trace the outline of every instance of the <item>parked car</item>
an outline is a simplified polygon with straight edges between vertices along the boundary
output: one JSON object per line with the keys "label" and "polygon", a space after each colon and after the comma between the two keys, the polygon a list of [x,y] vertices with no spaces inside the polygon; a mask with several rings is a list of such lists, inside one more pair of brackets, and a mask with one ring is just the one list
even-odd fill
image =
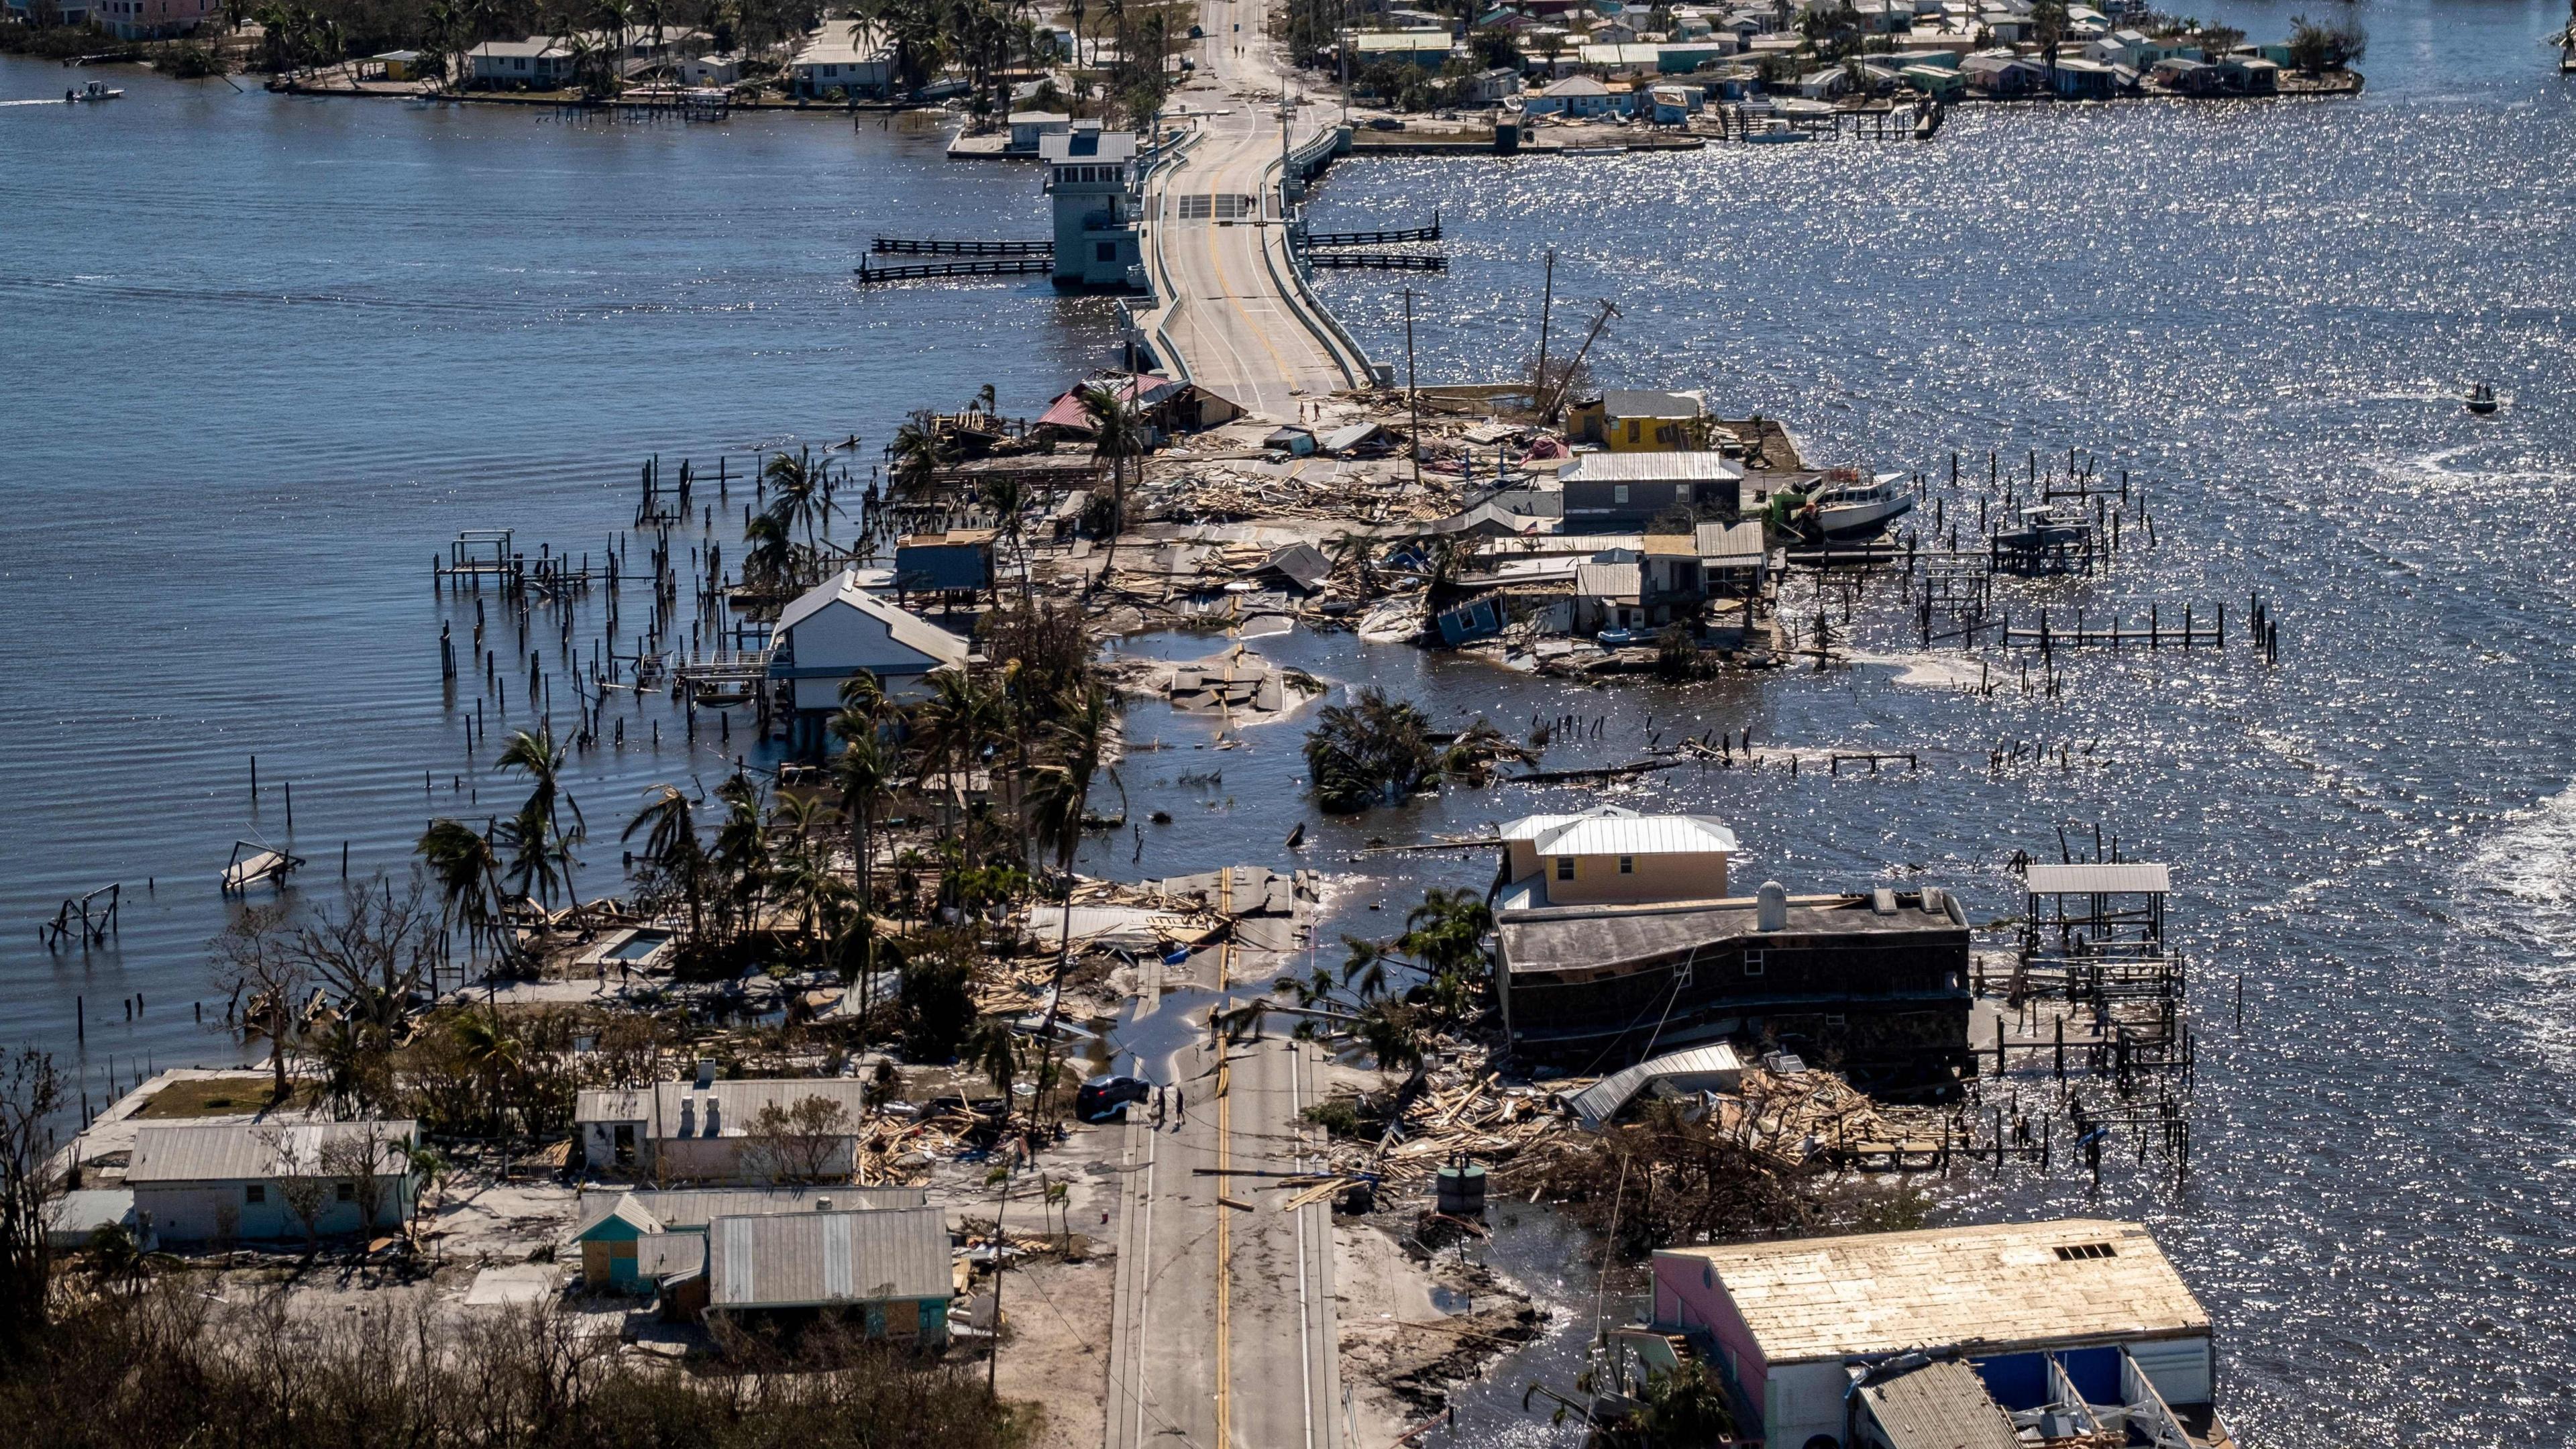
{"label": "parked car", "polygon": [[1098,1122],[1124,1118],[1128,1105],[1150,1098],[1154,1089],[1151,1083],[1131,1076],[1103,1075],[1086,1080],[1078,1089],[1075,1107],[1077,1117],[1086,1122]]}
{"label": "parked car", "polygon": [[1382,131],[1399,131],[1405,129],[1405,123],[1400,119],[1389,117],[1380,117],[1368,121],[1369,128]]}

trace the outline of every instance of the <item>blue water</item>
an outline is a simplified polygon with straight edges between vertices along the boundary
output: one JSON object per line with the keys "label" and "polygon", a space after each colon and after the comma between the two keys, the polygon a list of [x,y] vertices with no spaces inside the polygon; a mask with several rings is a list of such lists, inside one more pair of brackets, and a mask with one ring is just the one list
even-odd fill
{"label": "blue water", "polygon": [[[2016,609],[2277,602],[2285,618],[2279,670],[2243,651],[2064,660],[2062,699],[1911,684],[1898,609],[1864,602],[1851,625],[1863,665],[1601,693],[1442,656],[1301,633],[1255,646],[1338,682],[1381,682],[1449,720],[1601,715],[1603,738],[1549,760],[1622,758],[1682,730],[1751,728],[1765,750],[1916,749],[1917,774],[1674,772],[1622,796],[1726,817],[1757,872],[1802,888],[1918,878],[1963,889],[1980,918],[2011,908],[2005,859],[2096,824],[2178,871],[2177,919],[2202,969],[2194,1172],[2115,1169],[2099,1196],[2073,1178],[1964,1186],[1946,1213],[2103,1212],[2149,1220],[2219,1323],[2224,1404],[2252,1444],[2559,1442],[2576,1164],[2576,780],[2567,511],[2576,494],[2568,304],[2576,101],[2538,40],[2562,19],[2554,4],[2362,3],[2373,39],[2364,98],[2330,102],[1957,111],[1936,143],[1724,149],[1677,156],[1346,163],[1319,190],[1321,223],[1399,222],[1440,206],[1454,270],[1415,287],[1423,376],[1485,379],[1535,348],[1540,255],[1556,246],[1557,338],[1577,335],[1596,297],[1621,306],[1592,361],[1605,382],[1709,387],[1724,409],[1780,416],[1823,458],[1912,469],[2082,447],[2149,487],[2161,542],[2103,578],[2014,587]],[[427,557],[461,527],[601,551],[630,514],[636,463],[862,435],[861,472],[904,411],[995,388],[1020,413],[1110,355],[1108,304],[1005,283],[860,295],[845,276],[870,231],[1033,235],[1040,201],[1029,171],[945,163],[934,136],[786,115],[691,129],[564,125],[539,114],[286,100],[128,74],[115,106],[0,108],[0,330],[23,356],[0,403],[0,602],[10,626],[0,783],[0,1023],[69,1053],[74,993],[88,997],[87,1071],[233,1052],[186,1020],[224,913],[212,880],[235,837],[285,838],[279,782],[292,779],[307,892],[402,860],[423,816],[516,801],[468,763],[435,667],[438,623],[472,618],[431,593]],[[1172,745],[1121,764],[1134,809],[1175,818],[1087,851],[1086,869],[1150,875],[1246,860],[1332,869],[1340,928],[1388,930],[1426,884],[1482,884],[1489,861],[1354,853],[1583,798],[1506,786],[1333,823],[1304,812],[1293,724],[1218,752],[1208,723],[1144,708],[1133,733]],[[650,705],[573,782],[594,823],[586,890],[614,885],[617,829],[646,783],[718,772],[748,741],[680,743],[676,715]],[[117,950],[47,954],[29,929],[68,893],[143,879]],[[1322,283],[1376,355],[1401,356],[1400,281],[1344,272]],[[1556,1442],[1499,1384],[1472,1411],[1492,1442]],[[1987,752],[2005,741],[2073,742],[2078,769],[1988,771]],[[59,90],[59,69],[0,60],[0,97]],[[2226,6],[2259,39],[2284,32],[2292,6]],[[2476,422],[2456,397],[2483,378],[2507,407]],[[2243,976],[2245,1027],[2220,1005]]]}

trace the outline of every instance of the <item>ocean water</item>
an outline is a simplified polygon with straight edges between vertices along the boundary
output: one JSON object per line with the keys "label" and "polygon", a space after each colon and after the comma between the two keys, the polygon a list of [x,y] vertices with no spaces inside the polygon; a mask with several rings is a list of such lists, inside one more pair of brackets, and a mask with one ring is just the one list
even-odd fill
{"label": "ocean water", "polygon": [[[2100,1212],[2150,1221],[2218,1322],[2224,1406],[2250,1444],[2556,1444],[2575,1286],[2576,732],[2569,724],[2576,451],[2566,278],[2576,271],[2576,100],[2538,40],[2563,18],[2551,3],[2363,3],[2371,91],[2357,101],[1956,111],[1936,143],[1716,149],[1679,156],[1346,163],[1318,189],[1322,225],[1398,224],[1440,206],[1454,269],[1413,287],[1424,378],[1490,378],[1536,348],[1541,255],[1557,248],[1555,343],[1570,347],[1599,297],[1620,306],[1591,359],[1604,382],[1708,387],[1724,409],[1779,416],[1823,459],[1970,476],[2076,446],[2148,488],[2159,539],[2103,577],[2008,586],[2013,607],[2089,614],[2272,600],[2283,621],[2278,669],[2239,648],[2059,658],[2060,696],[2025,695],[1999,652],[1992,696],[1959,692],[1976,667],[1915,654],[1896,607],[1865,601],[1850,620],[1859,665],[1601,692],[1408,649],[1295,633],[1255,647],[1341,684],[1382,683],[1449,721],[1597,716],[1602,732],[1549,761],[1618,760],[1686,731],[1750,729],[1765,752],[1914,749],[1918,772],[1671,771],[1617,792],[1623,802],[1720,814],[1745,842],[1739,873],[1804,889],[1914,879],[1961,889],[1980,918],[2015,907],[2006,860],[2095,827],[2177,870],[2176,922],[2199,967],[2194,1166],[1961,1183],[1944,1213]],[[234,1052],[186,1019],[224,912],[213,878],[234,838],[284,839],[279,781],[293,779],[308,893],[402,860],[425,815],[515,802],[463,754],[479,676],[444,698],[435,637],[473,612],[431,592],[426,559],[460,528],[505,527],[580,553],[625,526],[637,462],[845,438],[860,472],[907,408],[959,403],[987,381],[1021,414],[1111,352],[1109,304],[1006,283],[858,294],[846,278],[869,232],[1033,235],[1041,220],[1032,172],[943,162],[934,136],[805,115],[687,128],[565,125],[544,114],[295,101],[130,76],[116,106],[0,108],[0,328],[21,358],[0,401],[0,597],[11,645],[0,697],[0,1032],[74,1053],[73,996],[88,999],[85,1071]],[[1085,869],[1148,875],[1247,860],[1330,868],[1339,930],[1388,931],[1426,884],[1483,884],[1489,861],[1356,852],[1583,799],[1589,792],[1500,787],[1330,822],[1303,805],[1295,724],[1219,749],[1210,724],[1140,706],[1120,775],[1141,828],[1087,850]],[[579,761],[590,890],[614,881],[617,829],[647,783],[715,774],[747,740],[680,742],[676,714],[625,704],[629,744]],[[117,949],[46,953],[31,932],[63,896],[115,880],[130,888]],[[1402,357],[1402,279],[1343,272],[1322,285],[1376,356]],[[1496,1374],[1461,1416],[1490,1442],[1562,1442]],[[2066,743],[2072,768],[1987,765],[2010,742]],[[2218,13],[2262,39],[2285,32],[2292,6],[2231,4]],[[0,61],[0,99],[60,88],[55,68]],[[562,663],[552,623],[523,640],[496,616],[494,648]],[[2457,404],[2476,379],[2507,400],[2485,421]],[[1162,637],[1126,648],[1213,653],[1218,641]]]}

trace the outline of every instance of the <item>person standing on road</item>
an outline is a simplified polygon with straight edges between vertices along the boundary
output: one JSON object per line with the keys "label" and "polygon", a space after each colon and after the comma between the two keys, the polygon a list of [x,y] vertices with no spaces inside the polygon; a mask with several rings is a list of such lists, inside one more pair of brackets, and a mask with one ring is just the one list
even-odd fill
{"label": "person standing on road", "polygon": [[1172,1100],[1176,1129],[1186,1124],[1186,1108],[1182,1090],[1176,1086],[1172,1090]]}
{"label": "person standing on road", "polygon": [[1165,1089],[1157,1087],[1154,1092],[1151,1110],[1151,1125],[1158,1129],[1164,1124],[1167,1109]]}

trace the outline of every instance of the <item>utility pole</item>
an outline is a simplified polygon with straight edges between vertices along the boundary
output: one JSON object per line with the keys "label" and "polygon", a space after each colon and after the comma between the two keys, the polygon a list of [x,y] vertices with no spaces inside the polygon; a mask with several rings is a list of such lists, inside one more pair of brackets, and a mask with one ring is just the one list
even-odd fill
{"label": "utility pole", "polygon": [[1414,290],[1408,286],[1402,292],[1405,309],[1405,328],[1407,355],[1407,387],[1411,434],[1412,480],[1417,490],[1421,484],[1419,413],[1415,368],[1414,325]]}
{"label": "utility pole", "polygon": [[1552,306],[1552,279],[1555,248],[1549,247],[1545,255],[1545,286],[1543,295],[1541,336],[1539,345],[1537,373],[1533,389],[1533,404],[1542,401],[1549,388],[1547,365],[1549,351],[1550,325]]}
{"label": "utility pole", "polygon": [[1007,1262],[1007,1244],[1002,1232],[1002,1220],[1010,1189],[1010,1176],[1005,1165],[1003,1182],[997,1202],[994,1229],[994,1294],[993,1315],[990,1330],[992,1337],[988,1355],[988,1399],[997,1398],[998,1355],[1002,1316],[1002,1281]]}
{"label": "utility pole", "polygon": [[1540,413],[1539,421],[1543,425],[1555,414],[1563,399],[1563,395],[1588,353],[1590,347],[1611,318],[1622,315],[1612,302],[1603,298],[1600,314],[1596,318],[1575,358],[1569,363],[1567,377],[1561,385],[1551,388]]}

